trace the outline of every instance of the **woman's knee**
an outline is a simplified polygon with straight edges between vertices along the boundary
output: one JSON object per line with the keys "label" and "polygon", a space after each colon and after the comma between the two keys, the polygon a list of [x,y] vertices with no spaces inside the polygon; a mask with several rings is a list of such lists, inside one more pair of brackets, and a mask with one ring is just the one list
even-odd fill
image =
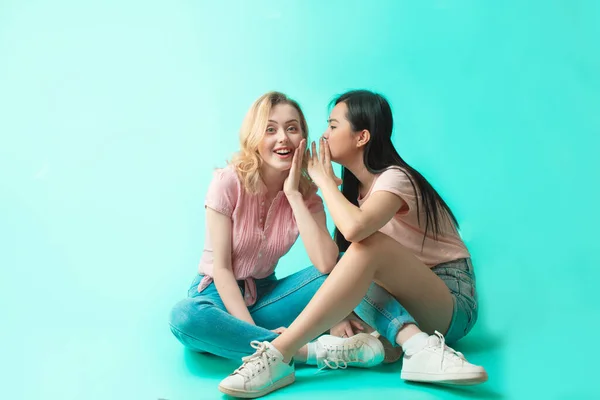
{"label": "woman's knee", "polygon": [[178,302],[171,310],[169,318],[169,322],[171,330],[175,335],[184,334],[196,337],[205,335],[212,324],[207,319],[209,316],[207,311],[215,305],[209,303],[200,301],[196,298],[187,298]]}

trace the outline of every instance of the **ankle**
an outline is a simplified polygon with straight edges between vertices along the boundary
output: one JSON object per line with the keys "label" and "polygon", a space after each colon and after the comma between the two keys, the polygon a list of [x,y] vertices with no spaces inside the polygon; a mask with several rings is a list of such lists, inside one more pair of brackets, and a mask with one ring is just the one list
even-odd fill
{"label": "ankle", "polygon": [[396,343],[402,347],[409,339],[418,334],[423,332],[419,328],[416,324],[410,323],[402,326],[397,335],[396,336]]}
{"label": "ankle", "polygon": [[319,354],[318,341],[314,341],[309,343],[306,345],[307,354],[306,359],[306,364],[311,365],[317,365],[318,363]]}
{"label": "ankle", "polygon": [[429,334],[421,332],[414,335],[404,342],[402,346],[404,353],[409,355],[419,351],[423,349],[427,345],[429,338]]}
{"label": "ankle", "polygon": [[292,358],[293,360],[294,353],[289,354],[291,353],[290,352],[285,350],[285,347],[279,344],[277,338],[270,343],[270,344],[273,349],[279,353],[282,357],[284,362],[288,364],[291,363]]}
{"label": "ankle", "polygon": [[295,354],[293,358],[295,362],[300,363],[307,363],[308,357],[308,345],[305,345]]}

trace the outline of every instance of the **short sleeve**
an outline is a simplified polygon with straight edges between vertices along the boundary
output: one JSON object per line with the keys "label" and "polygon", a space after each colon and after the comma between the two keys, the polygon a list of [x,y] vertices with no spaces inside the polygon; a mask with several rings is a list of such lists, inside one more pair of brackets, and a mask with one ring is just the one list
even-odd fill
{"label": "short sleeve", "polygon": [[378,177],[370,193],[371,195],[377,191],[386,191],[395,194],[404,200],[410,210],[417,202],[416,192],[406,172],[398,168],[389,168]]}
{"label": "short sleeve", "polygon": [[320,212],[324,210],[323,201],[321,197],[317,193],[317,189],[316,185],[312,185],[305,197],[305,204],[311,213],[316,213]]}
{"label": "short sleeve", "polygon": [[219,169],[215,171],[207,192],[205,200],[205,206],[229,217],[231,217],[237,204],[240,188],[240,183],[236,173],[231,166],[223,169]]}

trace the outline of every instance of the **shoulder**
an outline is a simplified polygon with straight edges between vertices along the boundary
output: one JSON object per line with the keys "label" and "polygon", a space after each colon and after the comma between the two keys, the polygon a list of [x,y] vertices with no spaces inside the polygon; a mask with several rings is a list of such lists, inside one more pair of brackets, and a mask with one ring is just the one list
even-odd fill
{"label": "shoulder", "polygon": [[237,195],[241,194],[242,190],[241,182],[236,170],[233,166],[229,165],[223,168],[218,168],[213,171],[213,176],[209,188],[209,196],[218,196],[225,195],[229,197],[237,197]]}
{"label": "shoulder", "polygon": [[223,168],[219,168],[215,169],[213,175],[215,179],[223,180],[229,182],[235,183],[239,183],[240,181],[238,174],[234,166],[228,165]]}
{"label": "shoulder", "polygon": [[213,177],[212,181],[222,188],[238,189],[241,185],[240,179],[235,167],[229,165],[223,168],[218,168],[213,171]]}
{"label": "shoulder", "polygon": [[386,186],[392,186],[403,187],[407,185],[412,186],[410,177],[407,172],[403,169],[399,167],[389,167],[384,171],[377,176],[375,184],[379,186],[385,185]]}

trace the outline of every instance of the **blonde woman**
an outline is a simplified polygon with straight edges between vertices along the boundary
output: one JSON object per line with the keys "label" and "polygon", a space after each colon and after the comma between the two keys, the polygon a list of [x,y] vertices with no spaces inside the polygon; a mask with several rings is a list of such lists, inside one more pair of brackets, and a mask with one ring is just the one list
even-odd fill
{"label": "blonde woman", "polygon": [[[298,316],[319,288],[338,260],[338,248],[327,229],[323,203],[307,173],[307,161],[304,155],[308,133],[306,120],[298,104],[281,93],[271,92],[260,97],[251,107],[243,123],[240,134],[241,150],[227,167],[216,171],[205,199],[207,230],[198,275],[189,288],[188,297],[175,305],[170,315],[170,326],[173,333],[183,345],[194,351],[211,353],[222,357],[239,360],[254,353],[258,343],[273,340]],[[361,333],[350,338],[342,338],[326,335],[295,353],[295,361],[318,365],[343,365],[367,367],[379,364],[385,358],[382,343],[371,335]],[[288,252],[300,235],[313,266],[282,279],[275,278],[274,271],[280,258]],[[390,322],[381,318],[378,326],[374,315],[372,325],[387,330]],[[394,298],[384,296],[381,302],[396,302]],[[372,301],[366,298],[364,307],[373,308]]]}

